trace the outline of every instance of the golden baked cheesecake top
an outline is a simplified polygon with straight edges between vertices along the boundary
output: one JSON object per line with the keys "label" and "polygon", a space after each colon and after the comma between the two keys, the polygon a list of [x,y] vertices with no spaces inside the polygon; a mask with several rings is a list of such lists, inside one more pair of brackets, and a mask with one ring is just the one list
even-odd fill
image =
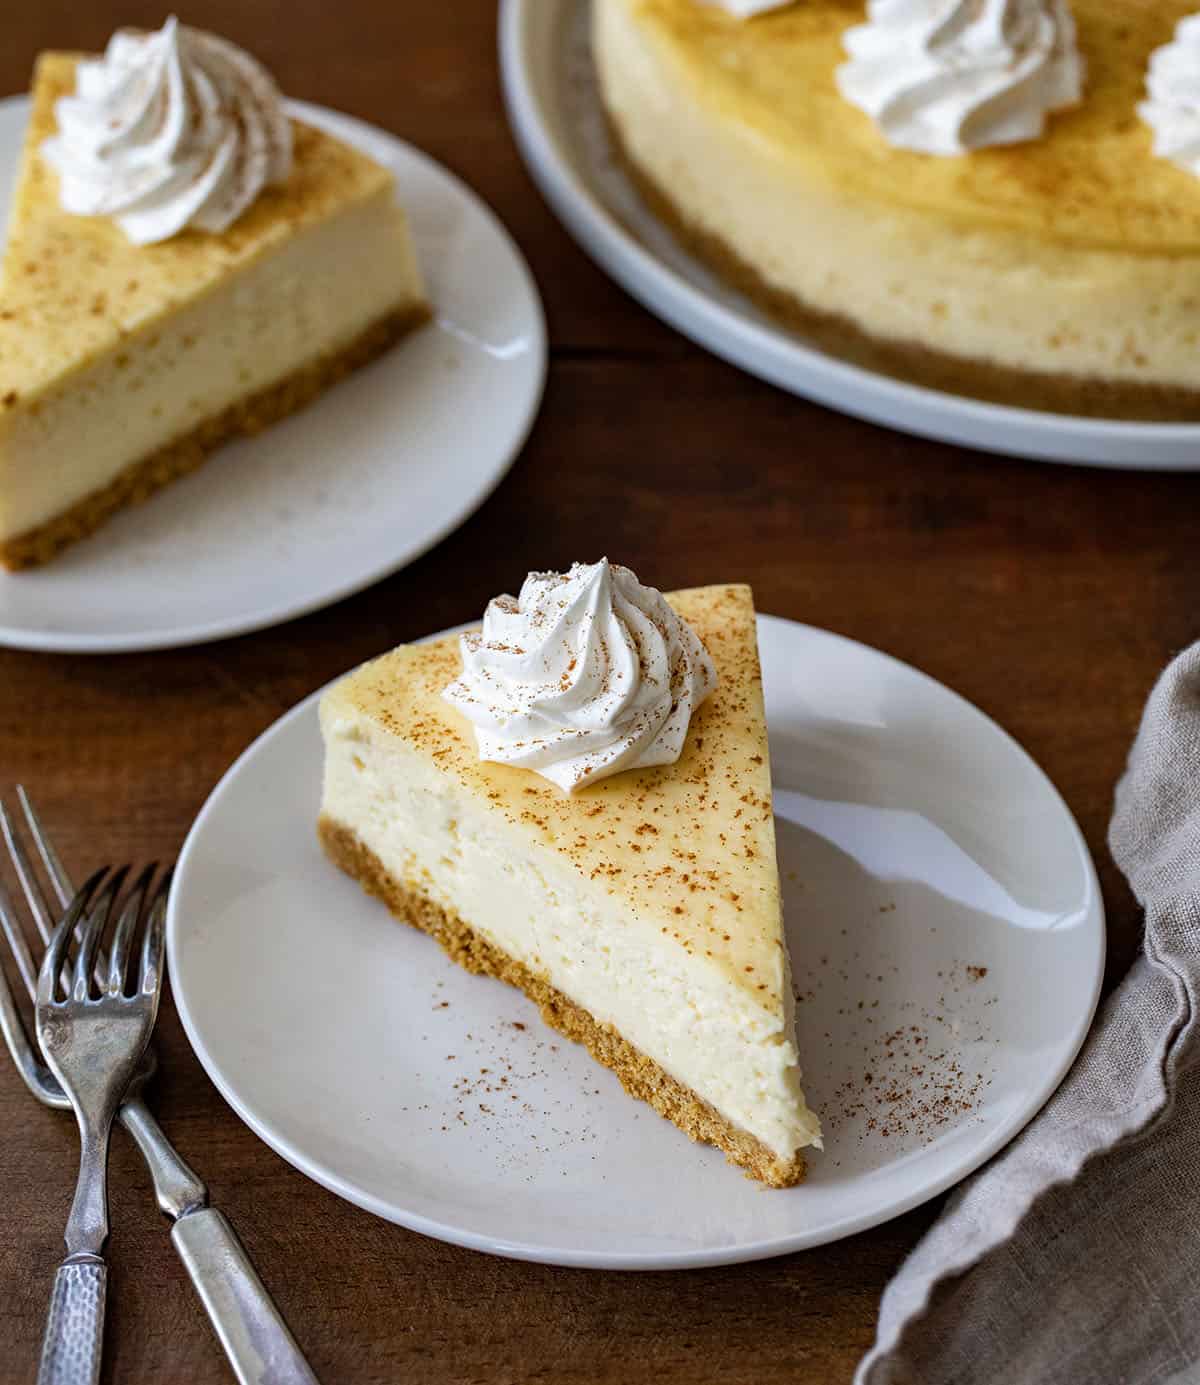
{"label": "golden baked cheesecake top", "polygon": [[110,219],[72,215],[60,208],[57,176],[40,152],[43,141],[56,131],[55,102],[74,91],[76,66],[83,54],[47,53],[39,58],[33,78],[33,105],[22,158],[27,171],[12,211],[0,282],[0,408],[60,373],[64,358],[81,368],[97,354],[116,348],[122,337],[168,311],[174,300],[193,297],[222,282],[231,270],[250,265],[289,236],[392,187],[392,173],[364,154],[305,124],[293,121],[294,162],[286,183],[266,189],[233,225],[219,235],[188,229],[158,244],[135,246]]}
{"label": "golden baked cheesecake top", "polygon": [[1084,247],[1161,255],[1200,251],[1200,179],[1151,153],[1151,132],[1138,117],[1150,52],[1170,40],[1177,22],[1196,8],[1196,0],[1071,0],[1080,51],[1088,67],[1080,106],[1050,115],[1043,138],[1016,145],[983,148],[952,158],[893,148],[868,116],[841,98],[833,74],[847,60],[841,36],[865,18],[862,0],[805,0],[745,21],[704,0],[619,0],[639,22],[667,45],[701,102],[755,131],[812,175],[822,175],[849,193],[930,213],[950,221],[1008,227]]}
{"label": "golden baked cheesecake top", "polygon": [[566,857],[577,871],[642,914],[662,918],[661,930],[687,951],[706,957],[774,1019],[783,1020],[782,978],[786,975],[766,731],[752,598],[747,586],[706,587],[669,594],[667,600],[699,636],[717,669],[718,686],[694,712],[680,757],[674,764],[620,772],[569,795],[529,769],[480,760],[472,724],[442,694],[463,668],[457,634],[428,645],[403,646],[360,668],[326,696],[328,714],[363,718],[429,757],[479,801]]}

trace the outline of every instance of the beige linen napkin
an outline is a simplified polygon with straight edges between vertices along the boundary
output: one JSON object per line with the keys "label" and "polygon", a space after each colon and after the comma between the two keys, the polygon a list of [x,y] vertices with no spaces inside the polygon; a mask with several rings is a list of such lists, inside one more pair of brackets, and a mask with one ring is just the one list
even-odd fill
{"label": "beige linen napkin", "polygon": [[1069,1077],[1036,1119],[1008,1148],[959,1189],[883,1294],[876,1344],[858,1368],[857,1385],[1035,1385],[1178,1385],[1200,1381],[1200,648],[1198,643],[1172,662],[1154,689],[1117,795],[1109,846],[1145,911],[1144,951],[1105,1005]]}

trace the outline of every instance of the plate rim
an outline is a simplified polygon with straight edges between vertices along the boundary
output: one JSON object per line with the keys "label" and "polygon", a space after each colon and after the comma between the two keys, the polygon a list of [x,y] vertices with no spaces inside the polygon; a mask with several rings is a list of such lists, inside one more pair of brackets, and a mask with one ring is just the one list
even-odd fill
{"label": "plate rim", "polygon": [[[441,162],[393,132],[349,114],[311,102],[289,99],[286,104],[290,112],[336,133],[340,129],[366,140],[383,140],[439,179],[449,195],[467,202],[495,237],[508,249],[527,298],[532,322],[529,344],[535,366],[533,384],[521,418],[508,447],[497,452],[499,459],[482,482],[463,494],[450,517],[399,556],[349,580],[332,584],[322,593],[299,602],[283,600],[251,616],[226,618],[154,633],[121,632],[102,635],[0,625],[0,647],[38,652],[94,655],[145,652],[195,646],[266,630],[311,614],[356,595],[419,560],[463,524],[482,507],[500,485],[523,450],[540,413],[548,378],[549,350],[545,309],[535,276],[521,248],[491,206],[468,183]],[[29,112],[30,96],[21,93],[0,98],[0,115],[10,111]],[[26,580],[26,576],[0,575],[3,580]]]}
{"label": "plate rim", "polygon": [[[556,215],[588,255],[638,302],[705,350],[774,385],[835,410],[904,433],[1000,455],[1098,468],[1184,471],[1200,469],[1200,423],[1161,423],[1098,419],[991,403],[888,377],[810,346],[783,328],[734,309],[695,286],[638,241],[579,175],[538,97],[528,55],[535,40],[535,12],[546,27],[566,22],[569,7],[592,0],[499,0],[498,45],[504,101],[513,136],[532,178]],[[1143,452],[1142,460],[1131,460],[1121,449]],[[867,396],[866,401],[846,398],[854,390]]]}
{"label": "plate rim", "polygon": [[[1000,738],[1049,795],[1068,825],[1082,865],[1089,896],[1086,924],[1093,936],[1092,973],[1088,980],[1088,1002],[1058,1060],[1038,1089],[1034,1099],[998,1125],[969,1157],[949,1172],[922,1182],[884,1209],[844,1219],[813,1236],[801,1232],[732,1246],[670,1252],[580,1251],[516,1241],[479,1233],[402,1209],[358,1187],[312,1159],[257,1115],[237,1092],[207,1048],[179,979],[180,895],[174,888],[169,899],[166,936],[168,970],[177,1013],[196,1058],[232,1111],[278,1156],[327,1190],[385,1220],[449,1244],[510,1259],[569,1268],[650,1272],[714,1267],[761,1260],[829,1244],[895,1219],[963,1181],[1003,1149],[1038,1116],[1072,1067],[1090,1031],[1100,998],[1106,959],[1106,912],[1095,863],[1073,812],[1045,770],[1011,733],[969,699],[911,664],[863,642],[809,623],[757,612],[758,626],[783,626],[806,637],[815,636],[885,662],[941,696],[947,695]],[[314,710],[320,696],[346,673],[340,674],[307,695],[256,736],[213,787],[189,830],[175,866],[175,882],[185,880],[209,817],[219,811],[222,798],[236,777],[268,741]],[[478,623],[468,622],[422,637],[419,644],[458,633]]]}

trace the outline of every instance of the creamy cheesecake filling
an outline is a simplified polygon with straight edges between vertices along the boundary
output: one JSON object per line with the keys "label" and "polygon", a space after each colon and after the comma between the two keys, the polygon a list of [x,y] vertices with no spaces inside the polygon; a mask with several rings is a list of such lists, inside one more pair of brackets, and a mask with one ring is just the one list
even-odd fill
{"label": "creamy cheesecake filling", "polygon": [[1014,228],[963,226],[951,240],[954,223],[908,207],[873,201],[822,176],[740,115],[725,110],[633,0],[597,0],[593,7],[593,47],[608,110],[630,157],[641,172],[667,196],[689,226],[718,239],[757,271],[766,284],[818,312],[844,317],[878,338],[915,343],[951,355],[1025,370],[1195,389],[1199,279],[1194,257],[1129,253],[1064,244]]}
{"label": "creamy cheesecake filling", "polygon": [[404,218],[388,187],[334,217],[299,233],[288,245],[250,263],[197,301],[173,313],[168,322],[148,318],[125,338],[121,349],[84,360],[78,368],[35,397],[23,396],[20,408],[0,409],[0,540],[28,532],[109,483],[134,460],[152,453],[238,401],[282,380],[314,359],[348,344],[376,321],[424,297]]}
{"label": "creamy cheesecake filling", "polygon": [[480,814],[454,780],[417,753],[326,702],[321,712],[326,748],[323,814],[353,832],[403,882],[459,916],[485,938],[547,980],[602,1024],[611,1024],[631,1044],[785,1161],[820,1138],[817,1120],[804,1104],[791,1021],[790,987],[782,1018],[772,1017],[703,958],[662,940],[668,920],[634,913],[572,870],[559,853],[541,850],[507,827],[500,815]]}

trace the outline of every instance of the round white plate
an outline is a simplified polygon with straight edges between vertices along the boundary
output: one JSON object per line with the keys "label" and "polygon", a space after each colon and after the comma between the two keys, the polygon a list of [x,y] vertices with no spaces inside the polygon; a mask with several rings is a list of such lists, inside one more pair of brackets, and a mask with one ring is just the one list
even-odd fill
{"label": "round white plate", "polygon": [[[546,367],[546,336],[540,299],[526,263],[497,218],[473,192],[440,165],[394,136],[339,113],[292,102],[293,114],[359,146],[395,172],[438,319],[307,408],[256,437],[235,442],[147,504],[123,512],[96,535],[43,568],[0,576],[0,645],[70,652],[110,652],[171,647],[239,634],[294,618],[355,592],[421,556],[475,510],[503,476],[525,439],[541,397]],[[0,101],[0,227],[5,221],[29,108],[26,97]]]}
{"label": "round white plate", "polygon": [[1200,466],[1200,424],[1149,424],[1088,419],[1001,406],[904,383],[838,359],[774,322],[683,250],[668,230],[648,211],[615,160],[601,110],[588,37],[589,0],[501,0],[500,57],[510,123],[530,171],[552,208],[595,261],[648,309],[708,350],[769,382],[852,415],[907,432],[990,451],[1044,460],[1132,468],[1194,469]]}
{"label": "round white plate", "polygon": [[541,1023],[534,1006],[501,982],[464,973],[427,936],[403,926],[322,858],[315,837],[323,757],[314,694],[253,743],[216,788],[192,829],[178,863],[168,926],[169,963],[179,1012],[197,1054],[226,1100],[270,1146],[315,1180],[368,1210],[429,1235],[495,1254],[565,1265],[648,1270],[718,1264],[776,1255],[843,1237],[900,1214],[959,1180],[1013,1138],[1055,1089],[1081,1045],[1096,1006],[1104,955],[1103,909],[1090,857],[1068,809],[1033,761],[985,715],[931,679],[871,649],[810,627],[762,616],[760,627],[786,916],[799,993],[799,1043],[809,1098],[825,1120],[826,1151],[812,1155],[807,1183],[787,1191],[767,1191],[623,1092],[616,1077]]}

